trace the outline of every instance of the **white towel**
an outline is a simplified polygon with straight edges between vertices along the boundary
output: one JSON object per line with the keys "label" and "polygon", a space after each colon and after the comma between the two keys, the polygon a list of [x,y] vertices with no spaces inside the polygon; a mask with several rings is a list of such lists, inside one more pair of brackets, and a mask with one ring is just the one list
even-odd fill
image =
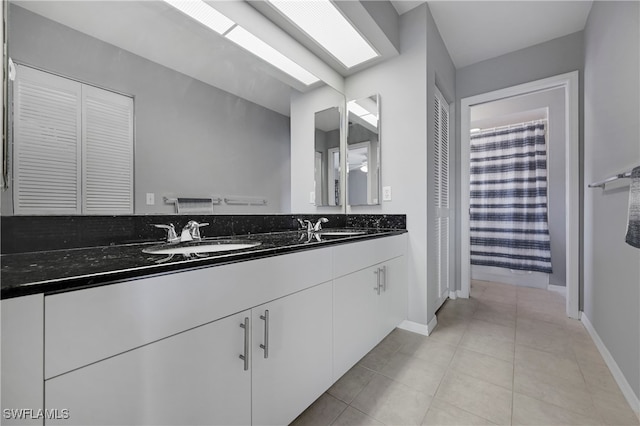
{"label": "white towel", "polygon": [[626,242],[633,247],[640,248],[640,166],[633,168],[631,176],[632,181],[630,186],[629,195],[629,207],[628,222],[626,238]]}

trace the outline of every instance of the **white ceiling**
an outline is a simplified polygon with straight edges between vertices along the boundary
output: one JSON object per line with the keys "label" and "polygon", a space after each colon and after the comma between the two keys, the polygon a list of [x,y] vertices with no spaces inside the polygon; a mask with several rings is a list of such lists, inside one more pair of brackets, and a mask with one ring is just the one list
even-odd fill
{"label": "white ceiling", "polygon": [[[593,1],[452,1],[428,1],[429,7],[442,37],[456,68],[460,68],[576,32],[584,28]],[[399,15],[425,2],[417,0],[391,0]]]}

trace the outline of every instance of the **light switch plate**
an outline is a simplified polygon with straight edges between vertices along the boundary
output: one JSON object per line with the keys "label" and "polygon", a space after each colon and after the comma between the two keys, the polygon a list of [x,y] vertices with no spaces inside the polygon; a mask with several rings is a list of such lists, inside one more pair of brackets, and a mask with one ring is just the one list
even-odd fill
{"label": "light switch plate", "polygon": [[154,205],[155,203],[155,197],[154,193],[146,193],[146,204],[149,205]]}
{"label": "light switch plate", "polygon": [[315,204],[315,191],[313,191],[309,193],[309,203],[311,204]]}
{"label": "light switch plate", "polygon": [[391,186],[386,186],[384,187],[383,188],[383,201],[391,201],[392,199],[392,193]]}

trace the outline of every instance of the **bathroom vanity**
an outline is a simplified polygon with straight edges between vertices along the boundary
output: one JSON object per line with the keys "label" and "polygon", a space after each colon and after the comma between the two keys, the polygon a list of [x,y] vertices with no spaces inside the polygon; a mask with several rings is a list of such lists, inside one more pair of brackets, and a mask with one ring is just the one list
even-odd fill
{"label": "bathroom vanity", "polygon": [[61,279],[37,285],[43,291],[2,300],[2,408],[45,408],[44,418],[29,420],[34,424],[288,424],[407,317],[406,259],[407,235],[405,230],[379,231],[312,244],[276,245],[272,240],[258,250],[198,261],[155,264],[114,282],[99,274],[73,281],[72,289]]}

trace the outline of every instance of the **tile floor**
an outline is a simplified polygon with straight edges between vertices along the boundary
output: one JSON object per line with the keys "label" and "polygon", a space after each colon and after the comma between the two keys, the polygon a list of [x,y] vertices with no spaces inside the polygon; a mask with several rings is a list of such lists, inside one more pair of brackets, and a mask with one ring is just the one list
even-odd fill
{"label": "tile floor", "polygon": [[580,322],[564,317],[565,303],[562,295],[544,290],[479,281],[473,281],[471,289],[471,299],[448,300],[437,314],[439,324],[429,338],[397,328],[294,421],[293,425],[481,425],[487,424],[540,425],[639,425],[639,419],[630,408],[589,335]]}

